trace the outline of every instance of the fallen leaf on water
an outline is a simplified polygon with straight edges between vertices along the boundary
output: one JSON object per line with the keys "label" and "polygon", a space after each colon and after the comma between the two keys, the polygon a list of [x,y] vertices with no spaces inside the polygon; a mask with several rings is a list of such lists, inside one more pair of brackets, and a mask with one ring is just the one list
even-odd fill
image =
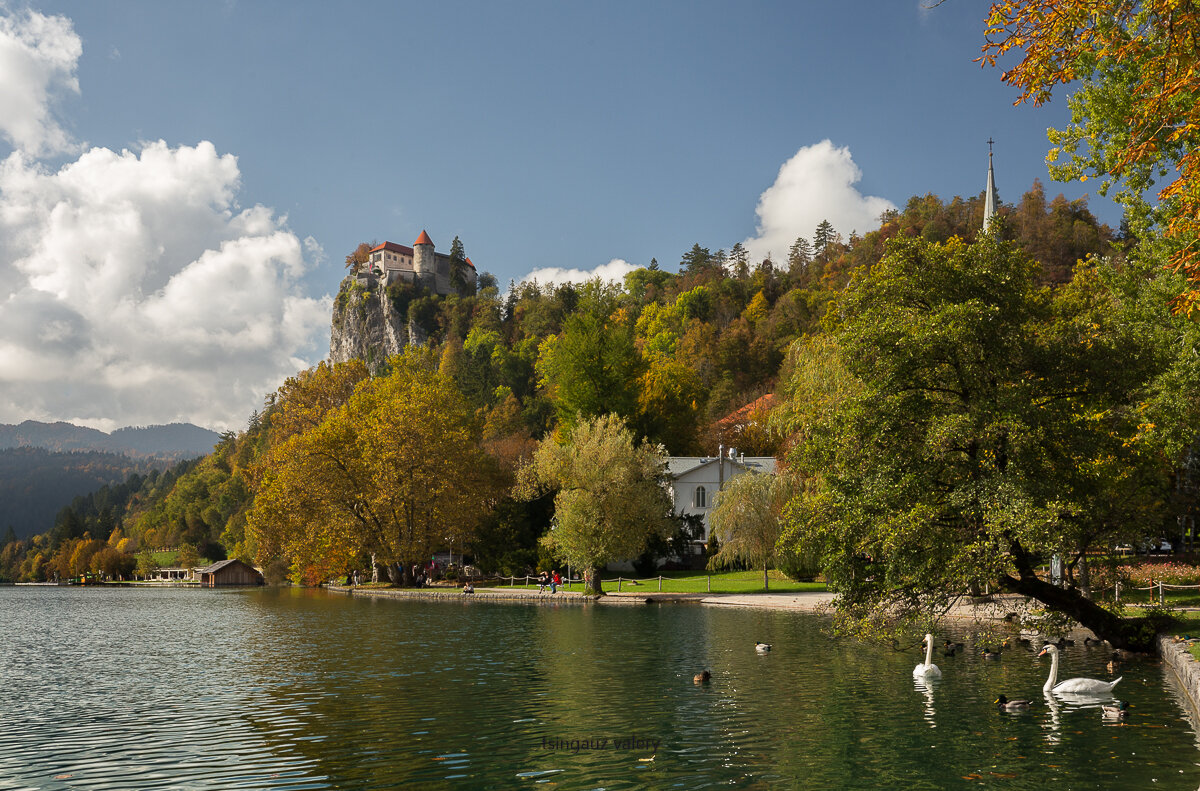
{"label": "fallen leaf on water", "polygon": [[997,772],[991,771],[993,772],[989,772],[990,775],[1001,778],[1016,778],[1018,774],[1011,773]]}
{"label": "fallen leaf on water", "polygon": [[71,774],[61,774],[54,777],[54,779],[59,780],[63,780],[72,778],[74,776]]}
{"label": "fallen leaf on water", "polygon": [[973,773],[973,774],[963,776],[963,779],[969,779],[967,780],[978,779],[982,779],[982,775]]}

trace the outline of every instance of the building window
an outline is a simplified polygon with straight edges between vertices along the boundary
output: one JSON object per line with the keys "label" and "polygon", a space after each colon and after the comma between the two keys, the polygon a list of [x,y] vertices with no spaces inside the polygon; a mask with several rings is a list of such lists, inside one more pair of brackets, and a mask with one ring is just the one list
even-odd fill
{"label": "building window", "polygon": [[699,508],[706,508],[707,506],[706,490],[704,486],[697,486],[694,498],[694,507]]}

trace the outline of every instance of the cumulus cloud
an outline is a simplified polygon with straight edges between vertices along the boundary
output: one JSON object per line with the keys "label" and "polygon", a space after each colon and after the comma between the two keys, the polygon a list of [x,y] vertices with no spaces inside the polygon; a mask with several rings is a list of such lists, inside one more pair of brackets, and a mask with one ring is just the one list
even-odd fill
{"label": "cumulus cloud", "polygon": [[95,148],[53,172],[18,151],[0,163],[0,421],[64,419],[105,428],[131,424],[189,421],[216,428],[236,428],[284,378],[324,355],[331,306],[328,297],[314,300],[300,293],[299,278],[322,253],[311,240],[300,241],[269,208],[237,206],[240,174],[235,156],[219,153],[210,142],[174,148],[159,140],[135,152]]}
{"label": "cumulus cloud", "polygon": [[572,269],[549,267],[534,270],[522,278],[520,282],[535,281],[542,285],[568,283],[566,282],[580,283],[597,278],[606,281],[622,283],[626,274],[639,268],[621,259],[614,258],[607,263],[598,266],[590,270]]}
{"label": "cumulus cloud", "polygon": [[757,217],[756,234],[742,242],[755,263],[769,255],[777,262],[785,260],[791,246],[800,235],[811,240],[815,229],[823,220],[828,220],[837,232],[847,236],[854,231],[864,233],[877,227],[882,212],[897,208],[892,202],[880,197],[863,195],[853,186],[861,180],[862,172],[853,161],[848,147],[837,147],[827,139],[813,145],[803,147],[781,167],[773,185],[760,195],[756,210]]}
{"label": "cumulus cloud", "polygon": [[[52,106],[54,99],[64,92],[79,93],[79,88],[75,73],[76,64],[82,52],[82,44],[69,19],[61,16],[47,16],[32,11],[0,16],[0,133],[17,149],[35,157],[70,152],[76,146],[55,117]],[[6,10],[0,3],[0,12]]]}

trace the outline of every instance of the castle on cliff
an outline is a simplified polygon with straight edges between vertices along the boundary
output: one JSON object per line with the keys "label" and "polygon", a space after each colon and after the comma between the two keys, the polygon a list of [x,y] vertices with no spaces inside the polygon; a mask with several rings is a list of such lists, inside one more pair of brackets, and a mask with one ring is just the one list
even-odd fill
{"label": "castle on cliff", "polygon": [[[386,241],[370,250],[368,261],[362,265],[356,275],[359,285],[373,285],[376,280],[386,286],[400,280],[411,283],[418,282],[438,294],[448,294],[453,290],[450,255],[436,252],[433,241],[423,229],[411,247]],[[474,265],[469,258],[465,258],[464,280],[469,293],[473,293],[476,285],[477,275]]]}

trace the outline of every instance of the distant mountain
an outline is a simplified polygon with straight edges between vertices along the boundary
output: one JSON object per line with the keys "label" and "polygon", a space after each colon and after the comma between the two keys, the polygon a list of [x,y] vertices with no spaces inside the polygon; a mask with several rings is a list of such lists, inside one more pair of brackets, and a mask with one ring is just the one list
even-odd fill
{"label": "distant mountain", "polygon": [[135,458],[149,458],[173,461],[207,455],[221,438],[218,433],[189,424],[176,424],[120,428],[110,434],[101,431],[64,422],[46,423],[35,421],[25,421],[18,425],[0,424],[0,449],[29,447],[61,452],[90,451],[125,455]]}
{"label": "distant mountain", "polygon": [[126,455],[78,450],[59,452],[30,447],[0,449],[0,536],[12,525],[17,536],[23,538],[48,531],[54,526],[55,515],[77,496],[90,493],[105,485],[123,483],[133,473],[144,474],[154,467],[164,467],[165,463],[145,460],[137,461]]}

